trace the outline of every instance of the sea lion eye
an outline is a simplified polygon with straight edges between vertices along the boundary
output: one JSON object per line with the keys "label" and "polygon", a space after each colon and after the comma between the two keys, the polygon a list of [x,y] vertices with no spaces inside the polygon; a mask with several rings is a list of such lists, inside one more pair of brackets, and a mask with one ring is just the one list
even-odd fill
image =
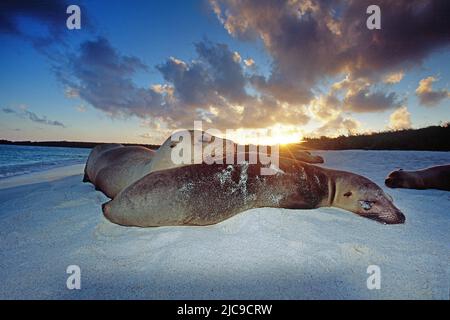
{"label": "sea lion eye", "polygon": [[361,207],[365,210],[370,210],[375,202],[373,201],[363,200],[359,200],[359,203]]}
{"label": "sea lion eye", "polygon": [[346,197],[350,197],[352,194],[352,192],[350,191],[347,192],[343,195]]}

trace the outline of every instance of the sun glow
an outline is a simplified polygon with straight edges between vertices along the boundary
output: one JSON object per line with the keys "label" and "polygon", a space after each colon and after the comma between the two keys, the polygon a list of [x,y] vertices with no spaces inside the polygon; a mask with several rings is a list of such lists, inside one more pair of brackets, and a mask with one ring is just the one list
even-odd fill
{"label": "sun glow", "polygon": [[249,129],[243,128],[237,129],[231,132],[227,132],[226,138],[232,140],[237,143],[242,144],[269,145],[274,145],[278,144],[280,145],[292,143],[298,143],[302,141],[303,134],[301,129],[297,127],[293,126],[289,126],[280,124],[276,124],[276,125],[266,128]]}

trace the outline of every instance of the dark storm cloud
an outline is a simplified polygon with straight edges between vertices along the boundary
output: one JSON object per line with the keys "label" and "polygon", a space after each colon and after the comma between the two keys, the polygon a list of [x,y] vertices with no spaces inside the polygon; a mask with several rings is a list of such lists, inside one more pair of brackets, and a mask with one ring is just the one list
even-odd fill
{"label": "dark storm cloud", "polygon": [[1,110],[5,113],[10,114],[14,114],[18,116],[23,118],[27,118],[32,121],[36,123],[48,125],[53,126],[59,126],[65,128],[65,126],[62,122],[55,120],[50,120],[45,116],[40,117],[33,112],[32,112],[28,110],[24,109],[20,111],[17,111],[10,108],[4,108]]}

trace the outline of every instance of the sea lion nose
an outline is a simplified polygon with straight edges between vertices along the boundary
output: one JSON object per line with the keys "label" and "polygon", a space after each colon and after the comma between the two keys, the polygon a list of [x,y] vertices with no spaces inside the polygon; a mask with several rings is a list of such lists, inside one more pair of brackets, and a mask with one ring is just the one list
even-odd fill
{"label": "sea lion nose", "polygon": [[389,187],[392,187],[393,185],[393,180],[390,178],[386,178],[385,181],[385,185]]}
{"label": "sea lion nose", "polygon": [[404,214],[402,212],[398,211],[397,214],[397,223],[399,224],[403,224],[405,222],[406,218]]}
{"label": "sea lion nose", "polygon": [[324,163],[324,161],[323,157],[319,156],[316,156],[315,159],[316,163]]}
{"label": "sea lion nose", "polygon": [[389,224],[402,224],[404,223],[406,219],[404,215],[401,211],[397,210],[396,210],[394,214],[391,217],[391,218],[386,219],[386,223]]}

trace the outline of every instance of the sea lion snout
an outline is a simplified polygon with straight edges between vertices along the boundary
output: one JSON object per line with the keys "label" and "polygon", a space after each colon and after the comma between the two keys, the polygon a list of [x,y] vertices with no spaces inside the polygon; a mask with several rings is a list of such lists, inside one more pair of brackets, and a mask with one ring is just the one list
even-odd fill
{"label": "sea lion snout", "polygon": [[399,188],[403,187],[405,174],[402,170],[397,170],[399,171],[394,171],[388,174],[387,178],[385,180],[385,185],[390,188]]}
{"label": "sea lion snout", "polygon": [[324,161],[323,157],[316,155],[317,156],[313,156],[313,158],[311,162],[311,163],[315,163],[320,164],[324,163]]}
{"label": "sea lion snout", "polygon": [[406,219],[403,213],[393,205],[383,205],[383,208],[378,207],[370,209],[370,211],[366,212],[360,212],[359,214],[363,217],[373,220],[377,221],[384,224],[403,224]]}
{"label": "sea lion snout", "polygon": [[386,224],[403,224],[406,219],[403,213],[387,198],[383,196],[378,199],[374,203],[367,206],[364,204],[360,204],[361,208],[360,215],[367,218]]}
{"label": "sea lion snout", "polygon": [[390,188],[396,188],[396,184],[394,179],[390,177],[389,177],[385,179],[385,185]]}
{"label": "sea lion snout", "polygon": [[404,214],[402,212],[398,210],[396,214],[396,218],[398,219],[394,220],[393,224],[403,224],[405,222],[406,218]]}
{"label": "sea lion snout", "polygon": [[396,209],[393,213],[390,213],[386,215],[380,215],[380,219],[381,218],[379,221],[386,224],[402,224],[404,223],[406,219],[404,215],[400,210]]}

